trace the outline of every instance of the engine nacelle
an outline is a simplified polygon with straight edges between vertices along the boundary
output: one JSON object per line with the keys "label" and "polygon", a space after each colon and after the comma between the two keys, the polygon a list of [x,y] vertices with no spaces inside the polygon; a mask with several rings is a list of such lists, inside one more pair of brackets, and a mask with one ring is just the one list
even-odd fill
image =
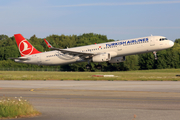
{"label": "engine nacelle", "polygon": [[103,53],[105,54],[100,54],[93,57],[92,60],[94,62],[102,62],[109,61],[111,58],[110,53]]}
{"label": "engine nacelle", "polygon": [[110,58],[112,59],[108,62],[111,63],[115,63],[124,62],[125,60],[125,56],[121,56],[123,57],[118,57]]}

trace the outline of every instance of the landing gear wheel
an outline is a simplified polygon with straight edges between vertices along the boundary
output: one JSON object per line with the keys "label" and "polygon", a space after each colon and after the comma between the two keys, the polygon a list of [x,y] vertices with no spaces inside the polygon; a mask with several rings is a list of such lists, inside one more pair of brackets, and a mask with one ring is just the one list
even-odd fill
{"label": "landing gear wheel", "polygon": [[86,69],[90,69],[91,71],[92,66],[88,64],[87,66],[86,64]]}
{"label": "landing gear wheel", "polygon": [[101,65],[97,65],[96,68],[98,69],[102,69],[102,66]]}

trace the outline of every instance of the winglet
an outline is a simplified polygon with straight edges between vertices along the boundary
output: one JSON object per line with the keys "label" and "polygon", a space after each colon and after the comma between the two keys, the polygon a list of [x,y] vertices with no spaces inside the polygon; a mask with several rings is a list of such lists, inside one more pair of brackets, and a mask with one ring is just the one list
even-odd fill
{"label": "winglet", "polygon": [[44,40],[46,44],[49,48],[53,48],[53,47],[45,38]]}

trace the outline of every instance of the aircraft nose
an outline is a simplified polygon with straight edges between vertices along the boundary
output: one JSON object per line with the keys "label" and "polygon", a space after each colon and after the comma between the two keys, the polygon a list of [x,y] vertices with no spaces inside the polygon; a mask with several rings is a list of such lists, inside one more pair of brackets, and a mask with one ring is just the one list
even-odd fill
{"label": "aircraft nose", "polygon": [[169,41],[170,48],[171,47],[175,44],[174,43],[173,41]]}

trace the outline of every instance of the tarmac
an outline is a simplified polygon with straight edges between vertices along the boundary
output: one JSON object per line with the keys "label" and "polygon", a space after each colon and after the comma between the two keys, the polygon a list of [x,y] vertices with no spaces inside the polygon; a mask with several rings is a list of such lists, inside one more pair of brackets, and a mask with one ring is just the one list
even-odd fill
{"label": "tarmac", "polygon": [[148,120],[179,120],[180,116],[180,82],[176,81],[35,81],[37,80],[29,81],[18,81],[11,80],[7,81],[0,81],[0,96],[13,97],[18,97],[22,96],[23,98],[28,100],[36,109],[42,113],[42,115],[30,118],[17,118],[20,120],[85,120]]}

